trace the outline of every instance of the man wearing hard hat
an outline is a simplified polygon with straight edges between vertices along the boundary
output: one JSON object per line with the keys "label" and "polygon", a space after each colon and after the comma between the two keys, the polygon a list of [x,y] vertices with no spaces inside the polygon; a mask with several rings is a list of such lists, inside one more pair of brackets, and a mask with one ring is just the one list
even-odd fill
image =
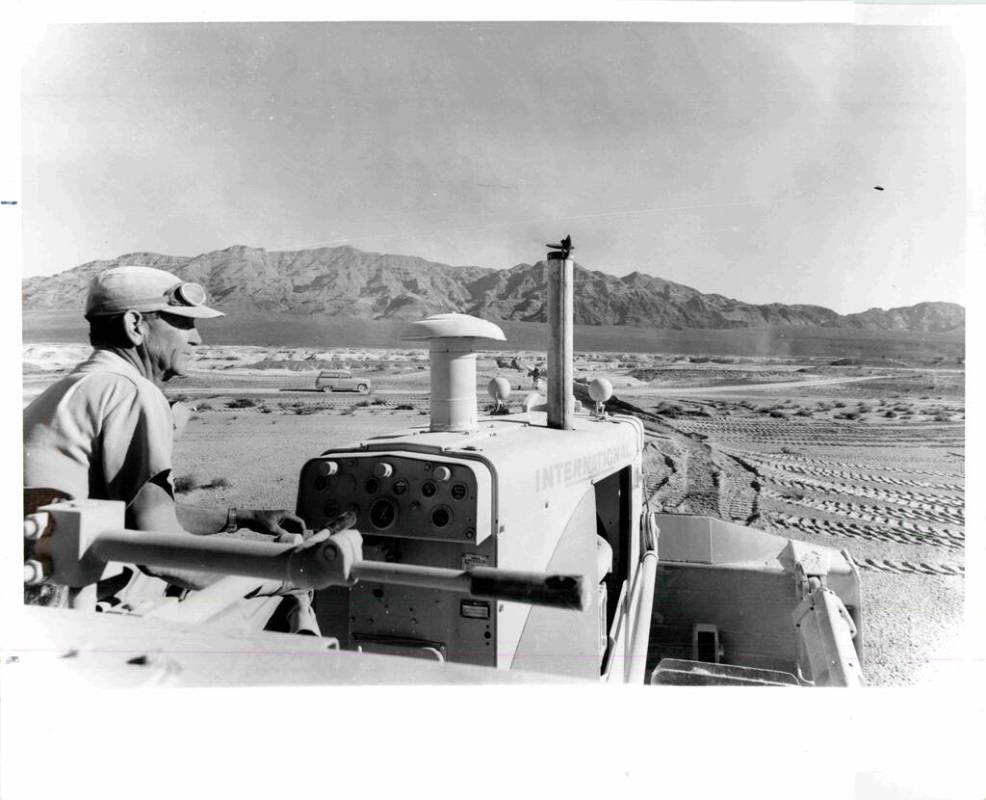
{"label": "man wearing hard hat", "polygon": [[[90,282],[84,314],[90,325],[91,356],[37,397],[24,411],[24,484],[27,495],[41,504],[57,498],[117,500],[125,502],[127,525],[131,529],[209,534],[244,528],[273,536],[289,533],[281,524],[304,528],[303,520],[288,511],[195,508],[176,505],[172,471],[172,451],[176,417],[160,387],[172,377],[186,375],[194,348],[202,343],[195,320],[225,316],[207,305],[205,288],[164,271],[142,266],[119,266],[100,273]],[[202,589],[221,576],[189,571],[155,570],[153,574],[183,589]]]}

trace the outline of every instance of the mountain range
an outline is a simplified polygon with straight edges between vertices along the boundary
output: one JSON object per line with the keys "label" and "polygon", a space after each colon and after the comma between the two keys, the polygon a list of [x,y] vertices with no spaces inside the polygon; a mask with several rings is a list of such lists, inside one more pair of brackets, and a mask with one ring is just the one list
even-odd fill
{"label": "mountain range", "polygon": [[[345,246],[292,251],[272,251],[239,245],[189,258],[144,252],[123,255],[115,259],[90,262],[54,275],[26,278],[22,284],[24,311],[80,310],[87,282],[102,269],[124,264],[158,267],[205,286],[217,308],[248,315],[286,314],[304,317],[323,315],[376,319],[416,319],[438,312],[457,311],[493,320],[544,322],[547,314],[545,261],[498,270],[475,266],[452,266],[411,256],[371,253]],[[575,265],[575,323],[596,326],[629,326],[666,329],[719,329],[782,326],[813,326],[930,333],[963,331],[966,310],[959,304],[932,301],[888,310],[875,308],[846,316],[816,305],[751,304],[637,272],[620,277]]]}

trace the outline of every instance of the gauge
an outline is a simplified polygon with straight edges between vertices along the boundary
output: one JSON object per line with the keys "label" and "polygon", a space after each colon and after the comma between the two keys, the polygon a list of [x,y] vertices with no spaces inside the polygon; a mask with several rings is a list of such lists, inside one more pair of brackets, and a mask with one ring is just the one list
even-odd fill
{"label": "gauge", "polygon": [[434,482],[429,480],[424,483],[421,488],[421,493],[424,497],[428,498],[432,497],[436,494],[437,490],[437,486]]}
{"label": "gauge", "polygon": [[450,509],[444,506],[440,506],[432,512],[432,522],[436,527],[441,528],[446,527],[451,521],[452,517],[452,513]]}
{"label": "gauge", "polygon": [[397,517],[397,508],[394,502],[388,498],[380,498],[374,502],[369,511],[369,519],[372,526],[379,530],[387,529],[393,525]]}
{"label": "gauge", "polygon": [[403,495],[408,489],[409,485],[407,479],[398,479],[393,483],[392,490],[395,495]]}
{"label": "gauge", "polygon": [[463,500],[467,495],[468,491],[466,485],[461,483],[457,483],[451,487],[451,495],[454,500]]}
{"label": "gauge", "polygon": [[379,481],[375,478],[369,478],[364,485],[365,492],[369,494],[375,494],[379,489]]}

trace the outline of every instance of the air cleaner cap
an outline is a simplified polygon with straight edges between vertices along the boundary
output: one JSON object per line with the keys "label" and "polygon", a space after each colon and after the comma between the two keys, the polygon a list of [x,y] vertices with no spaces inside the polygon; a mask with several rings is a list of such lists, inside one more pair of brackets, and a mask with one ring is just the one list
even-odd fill
{"label": "air cleaner cap", "polygon": [[440,338],[458,338],[469,337],[505,341],[506,337],[500,327],[488,321],[469,315],[457,313],[447,313],[434,315],[411,323],[402,331],[401,339],[410,341]]}

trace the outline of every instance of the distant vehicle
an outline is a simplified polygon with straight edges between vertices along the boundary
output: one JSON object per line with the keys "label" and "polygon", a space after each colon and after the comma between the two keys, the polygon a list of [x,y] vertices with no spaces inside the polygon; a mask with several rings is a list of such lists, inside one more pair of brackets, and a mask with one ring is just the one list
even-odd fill
{"label": "distant vehicle", "polygon": [[336,391],[355,391],[365,395],[372,391],[372,384],[369,378],[363,377],[354,377],[348,370],[332,370],[330,371],[321,371],[316,379],[315,386],[316,390],[335,392]]}

